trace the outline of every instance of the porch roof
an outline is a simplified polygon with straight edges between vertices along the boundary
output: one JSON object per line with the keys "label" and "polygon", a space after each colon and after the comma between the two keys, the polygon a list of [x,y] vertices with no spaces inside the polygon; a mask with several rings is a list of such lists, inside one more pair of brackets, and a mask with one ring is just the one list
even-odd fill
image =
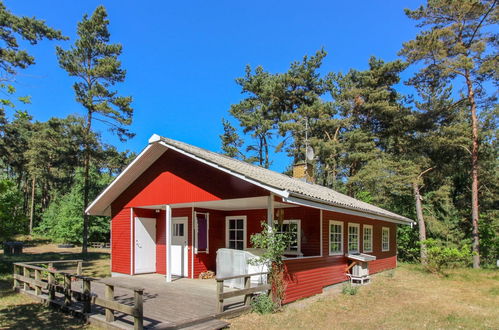
{"label": "porch roof", "polygon": [[259,186],[281,197],[285,203],[286,202],[334,211],[350,213],[377,219],[412,225],[413,220],[373,205],[356,199],[320,185],[308,183],[271,170],[228,157],[224,155],[154,134],[149,140],[149,144],[125,170],[92,202],[86,210],[87,214],[98,215],[109,215],[110,204],[141,174],[168,149],[174,150],[191,158]]}

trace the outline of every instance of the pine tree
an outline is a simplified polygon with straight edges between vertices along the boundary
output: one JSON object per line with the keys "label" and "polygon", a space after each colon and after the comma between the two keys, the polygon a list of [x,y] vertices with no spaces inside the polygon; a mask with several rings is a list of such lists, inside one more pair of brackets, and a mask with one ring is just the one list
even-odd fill
{"label": "pine tree", "polygon": [[407,16],[419,22],[417,26],[422,29],[415,39],[405,43],[400,53],[410,63],[420,63],[424,64],[419,74],[430,72],[429,67],[436,67],[441,74],[442,79],[450,80],[464,89],[471,119],[470,127],[472,134],[470,153],[471,157],[471,213],[473,232],[473,268],[480,268],[479,232],[478,228],[479,214],[479,126],[478,115],[479,99],[487,95],[482,82],[491,79],[497,82],[497,74],[496,70],[499,64],[496,47],[498,35],[487,28],[498,23],[499,17],[497,6],[497,0],[429,0],[426,6],[422,6],[415,10],[406,10]]}
{"label": "pine tree", "polygon": [[[68,51],[57,46],[57,54],[60,66],[71,76],[78,78],[73,86],[76,96],[76,100],[85,108],[86,116],[84,127],[84,177],[83,202],[84,208],[88,206],[90,183],[89,171],[93,155],[91,136],[94,120],[109,126],[111,132],[115,132],[122,141],[134,136],[126,127],[131,124],[133,112],[131,105],[133,99],[129,96],[120,96],[117,91],[111,89],[115,84],[124,81],[126,73],[121,67],[121,63],[118,58],[122,51],[122,45],[110,43],[110,34],[108,30],[109,21],[104,6],[99,6],[89,18],[86,14],[78,24],[77,33],[79,38]],[[84,212],[83,219],[83,238],[82,252],[87,253],[87,245],[89,222],[89,216]]]}

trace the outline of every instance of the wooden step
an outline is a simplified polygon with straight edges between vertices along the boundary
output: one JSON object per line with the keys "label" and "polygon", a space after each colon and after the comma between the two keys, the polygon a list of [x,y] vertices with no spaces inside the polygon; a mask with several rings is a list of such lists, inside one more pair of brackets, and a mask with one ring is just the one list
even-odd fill
{"label": "wooden step", "polygon": [[229,327],[230,323],[217,319],[213,319],[200,323],[199,323],[185,327],[178,328],[178,329],[187,330],[216,330],[223,329]]}

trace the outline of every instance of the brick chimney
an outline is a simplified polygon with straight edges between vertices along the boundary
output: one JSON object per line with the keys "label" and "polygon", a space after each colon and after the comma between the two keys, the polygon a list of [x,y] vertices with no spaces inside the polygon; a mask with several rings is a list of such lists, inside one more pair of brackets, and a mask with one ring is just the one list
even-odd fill
{"label": "brick chimney", "polygon": [[313,174],[314,173],[313,166],[312,164],[304,162],[305,161],[300,161],[293,165],[293,177],[306,182],[310,183],[314,183],[314,179]]}

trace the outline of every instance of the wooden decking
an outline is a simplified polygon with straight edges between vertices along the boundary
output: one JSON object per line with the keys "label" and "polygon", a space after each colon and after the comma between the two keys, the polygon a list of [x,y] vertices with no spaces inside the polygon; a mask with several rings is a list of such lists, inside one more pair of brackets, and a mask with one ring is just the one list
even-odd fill
{"label": "wooden decking", "polygon": [[[243,297],[233,298],[226,302],[226,311],[221,314],[217,312],[216,281],[212,279],[206,280],[179,278],[167,284],[164,276],[157,274],[148,274],[129,277],[115,277],[106,279],[106,283],[116,283],[115,299],[121,303],[133,305],[133,293],[129,290],[119,288],[118,285],[124,285],[144,288],[143,302],[144,322],[144,327],[150,329],[176,329],[192,327],[203,329],[214,329],[223,327],[229,323],[216,320],[226,314],[242,312],[243,302]],[[104,284],[94,281],[92,285],[92,293],[104,297]],[[130,317],[117,314],[116,320],[132,325],[134,321]],[[73,282],[73,288],[77,290],[81,283]],[[102,311],[95,311],[98,315]]]}

